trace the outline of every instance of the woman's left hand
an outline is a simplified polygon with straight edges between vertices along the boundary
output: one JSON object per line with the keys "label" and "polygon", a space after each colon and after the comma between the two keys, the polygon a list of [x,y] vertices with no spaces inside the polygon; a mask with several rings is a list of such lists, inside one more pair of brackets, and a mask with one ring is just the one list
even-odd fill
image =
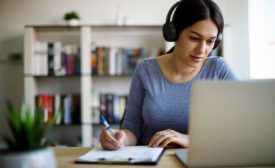
{"label": "woman's left hand", "polygon": [[168,129],[155,133],[155,134],[151,139],[148,146],[153,147],[165,147],[169,144],[175,144],[179,145],[183,147],[188,147],[189,142],[188,137],[188,135],[183,134],[173,130],[169,129]]}

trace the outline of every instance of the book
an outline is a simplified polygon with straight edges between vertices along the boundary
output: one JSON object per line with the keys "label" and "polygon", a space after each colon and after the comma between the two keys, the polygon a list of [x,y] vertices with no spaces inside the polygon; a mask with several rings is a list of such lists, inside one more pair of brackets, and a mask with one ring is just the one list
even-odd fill
{"label": "book", "polygon": [[72,96],[72,123],[77,124],[81,123],[81,96],[79,94],[75,94],[73,95]]}
{"label": "book", "polygon": [[61,104],[61,95],[59,94],[55,94],[54,97],[54,114],[57,116],[55,124],[60,124],[61,122],[61,109],[62,111],[61,107],[62,109]]}
{"label": "book", "polygon": [[91,150],[85,154],[79,157],[75,162],[78,163],[83,163],[102,164],[149,164],[153,165],[157,164],[164,151],[164,148],[162,148],[158,147],[154,148],[147,146],[127,146],[121,148],[117,150],[105,150],[100,147],[97,147]]}
{"label": "book", "polygon": [[106,103],[106,115],[108,119],[108,121],[112,123],[115,122],[114,115],[114,94],[110,93],[105,94],[106,98],[105,97]]}
{"label": "book", "polygon": [[57,41],[52,44],[54,45],[53,50],[54,56],[53,61],[53,65],[54,75],[58,76],[59,75],[60,75],[59,71],[60,73],[62,66],[62,43],[58,41]]}
{"label": "book", "polygon": [[48,53],[47,51],[48,62],[48,66],[47,71],[48,69],[48,75],[52,76],[53,74],[54,76],[54,44],[53,42],[49,42],[47,46],[47,49]]}

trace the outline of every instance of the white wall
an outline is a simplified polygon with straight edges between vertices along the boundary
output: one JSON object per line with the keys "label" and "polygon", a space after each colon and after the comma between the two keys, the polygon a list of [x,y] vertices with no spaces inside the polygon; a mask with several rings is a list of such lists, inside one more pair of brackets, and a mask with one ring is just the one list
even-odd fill
{"label": "white wall", "polygon": [[111,24],[116,23],[116,16],[125,16],[128,23],[143,24],[147,23],[150,24],[158,24],[163,23],[166,13],[169,7],[176,0],[152,0],[148,1],[144,0],[73,0],[49,0],[45,1],[41,0],[0,0],[0,8],[1,32],[5,32],[0,34],[0,39],[7,38],[17,35],[21,35],[23,32],[23,26],[27,24],[62,24],[64,20],[62,20],[64,13],[71,10],[75,10],[80,14],[82,24]]}
{"label": "white wall", "polygon": [[0,81],[1,79],[0,94],[0,143],[1,141],[2,134],[5,134],[7,130],[6,112],[7,108],[5,102],[6,99],[8,99],[12,101],[12,102],[18,110],[20,109],[23,97],[23,66],[22,62],[9,62],[5,61],[0,63]]}
{"label": "white wall", "polygon": [[[217,4],[220,6],[222,11],[224,15],[225,23],[229,25],[230,35],[230,40],[231,44],[229,44],[230,50],[231,48],[230,54],[227,59],[232,68],[240,79],[245,79],[249,78],[249,63],[248,40],[249,42],[248,33],[248,0],[216,0]],[[224,37],[227,38],[229,37]]]}
{"label": "white wall", "polygon": [[249,0],[249,28],[250,26],[249,32],[250,42],[249,46],[250,60],[250,77],[254,79],[261,79],[265,78],[274,79],[275,77],[275,68],[274,64],[275,60],[275,24],[274,20],[275,14],[275,0],[266,0],[262,1],[254,0]]}
{"label": "white wall", "polygon": [[[122,20],[123,17],[127,24],[163,24],[165,20],[166,14],[171,5],[178,0],[175,0],[124,0],[57,0],[49,0],[45,1],[41,0],[0,0],[0,18],[1,22],[0,27],[0,43],[4,43],[13,39],[20,38],[23,34],[24,25],[41,24],[64,24],[62,18],[65,12],[72,10],[76,11],[81,15],[81,24],[115,24],[118,20]],[[232,58],[232,66],[240,77],[244,78],[248,77],[248,52],[247,9],[247,0],[215,0],[220,7],[224,15],[225,23],[230,25],[232,36]],[[5,51],[5,47],[1,52],[2,57],[6,57],[8,53]]]}
{"label": "white wall", "polygon": [[[0,60],[6,58],[11,53],[17,51],[23,52],[23,33],[24,25],[51,24],[64,24],[62,19],[65,12],[73,10],[77,11],[80,15],[82,24],[114,24],[123,18],[127,24],[163,24],[168,10],[177,0],[93,0],[11,0],[0,0],[0,18],[1,22],[0,27]],[[247,0],[215,0],[220,7],[224,15],[225,23],[230,25],[231,30],[232,54],[229,59],[230,63],[237,74],[241,78],[248,78],[248,58],[247,13]],[[16,93],[11,91],[13,87],[12,83],[5,82],[6,74],[0,73],[0,94],[3,94],[3,89],[7,91],[6,93],[14,95],[6,95],[16,99],[22,95],[23,95],[23,86],[17,88]],[[13,74],[13,76],[9,76],[12,82],[22,84],[23,73],[19,72],[20,66]],[[8,71],[9,73],[13,72],[14,67]],[[0,112],[4,107],[0,104]]]}
{"label": "white wall", "polygon": [[[3,110],[4,106],[4,94],[5,96],[4,89],[4,84],[3,80],[4,70],[4,66],[2,62],[0,62],[0,123],[4,123],[5,121],[3,113],[4,109]],[[1,127],[5,126],[5,124],[1,124],[0,127],[0,143],[1,141],[2,133],[3,133],[5,129]]]}

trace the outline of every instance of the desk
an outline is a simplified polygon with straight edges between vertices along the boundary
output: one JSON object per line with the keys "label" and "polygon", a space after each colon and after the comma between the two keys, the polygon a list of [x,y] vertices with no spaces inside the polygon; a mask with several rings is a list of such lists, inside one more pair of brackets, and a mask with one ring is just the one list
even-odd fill
{"label": "desk", "polygon": [[60,168],[92,168],[101,167],[108,168],[121,167],[126,168],[131,167],[131,168],[135,167],[150,168],[184,168],[183,164],[176,158],[174,151],[176,149],[170,148],[172,149],[166,149],[165,153],[162,156],[160,160],[156,166],[144,165],[146,166],[134,165],[109,165],[89,164],[75,164],[74,161],[80,156],[92,149],[89,147],[56,147],[52,149],[55,152],[57,160],[57,167]]}

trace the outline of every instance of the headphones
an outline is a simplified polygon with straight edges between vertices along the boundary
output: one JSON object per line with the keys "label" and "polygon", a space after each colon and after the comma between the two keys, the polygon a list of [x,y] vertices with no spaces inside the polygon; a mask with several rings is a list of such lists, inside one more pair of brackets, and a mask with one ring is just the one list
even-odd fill
{"label": "headphones", "polygon": [[[181,0],[177,2],[170,8],[166,17],[166,21],[162,28],[163,36],[165,40],[169,42],[173,42],[177,40],[178,37],[176,28],[173,22],[171,21],[172,15],[175,12],[176,8],[185,0]],[[222,40],[223,37],[221,33],[218,33],[218,35],[213,48],[214,50],[217,47]]]}

